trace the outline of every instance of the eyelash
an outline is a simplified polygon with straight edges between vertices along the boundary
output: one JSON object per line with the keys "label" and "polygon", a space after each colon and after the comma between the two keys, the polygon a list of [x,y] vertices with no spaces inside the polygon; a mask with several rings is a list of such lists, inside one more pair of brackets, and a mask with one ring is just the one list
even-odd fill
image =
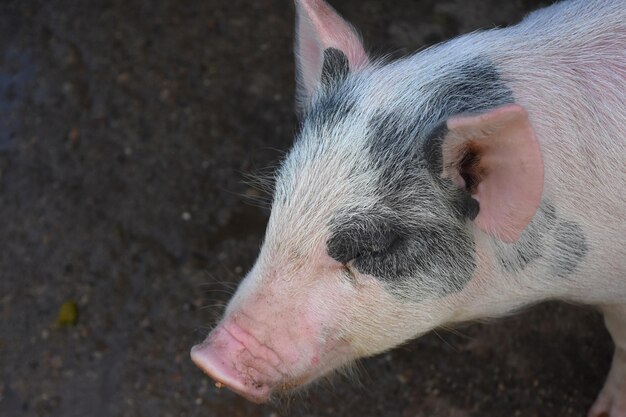
{"label": "eyelash", "polygon": [[354,282],[356,281],[356,276],[352,270],[352,269],[349,264],[352,260],[344,264],[343,263],[343,268],[344,274],[349,281]]}
{"label": "eyelash", "polygon": [[344,274],[348,280],[352,282],[356,282],[356,275],[353,269],[353,263],[361,257],[366,256],[374,257],[383,253],[383,251],[388,250],[393,247],[397,245],[399,241],[399,237],[395,237],[390,243],[387,247],[382,248],[378,248],[378,250],[373,250],[369,252],[360,252],[356,254],[353,258],[343,264],[343,268]]}

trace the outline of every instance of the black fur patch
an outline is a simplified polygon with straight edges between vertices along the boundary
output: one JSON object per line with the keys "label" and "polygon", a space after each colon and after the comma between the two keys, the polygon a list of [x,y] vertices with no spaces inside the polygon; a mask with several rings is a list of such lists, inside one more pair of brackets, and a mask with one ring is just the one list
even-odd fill
{"label": "black fur patch", "polygon": [[453,79],[442,86],[438,92],[445,103],[444,108],[445,119],[457,114],[466,113],[478,113],[513,102],[512,92],[503,82],[497,69],[493,63],[486,58],[478,57],[469,60],[455,69]]}
{"label": "black fur patch", "polygon": [[347,77],[349,70],[349,63],[348,59],[344,53],[338,49],[334,48],[328,48],[323,51],[324,56],[321,77],[321,83],[327,86],[331,86],[342,81]]}
{"label": "black fur patch", "polygon": [[[369,146],[372,162],[380,168],[381,176],[380,181],[382,189],[392,184],[397,189],[414,186],[410,183],[398,186],[398,171],[427,168],[435,182],[441,183],[442,163],[441,145],[447,131],[445,123],[449,117],[463,113],[478,113],[513,102],[512,93],[501,80],[496,68],[492,63],[483,58],[473,58],[451,71],[450,77],[439,85],[433,85],[433,96],[429,101],[438,106],[436,115],[428,114],[408,117],[402,113],[383,111],[373,117],[369,122],[370,137]],[[457,192],[449,184],[444,187],[449,191],[450,205],[458,212],[472,219],[478,214],[479,205],[468,196]],[[410,182],[412,177],[408,175],[404,178]],[[439,119],[433,121],[433,116]]]}
{"label": "black fur patch", "polygon": [[[370,119],[368,147],[371,163],[378,168],[381,203],[385,208],[384,212],[393,212],[393,218],[384,220],[384,227],[393,231],[394,238],[380,240],[388,242],[382,250],[360,249],[370,247],[372,243],[357,242],[364,236],[352,230],[362,230],[344,216],[339,216],[330,222],[332,235],[328,242],[329,253],[342,262],[352,256],[354,266],[357,270],[377,277],[393,288],[402,288],[406,280],[418,280],[427,287],[427,293],[437,296],[461,290],[472,276],[475,267],[473,238],[467,222],[478,214],[479,206],[466,191],[460,190],[450,180],[441,180],[441,142],[446,132],[445,121],[452,115],[469,112],[480,112],[512,102],[512,93],[502,82],[494,65],[485,58],[471,59],[454,70],[452,76],[440,85],[433,85],[432,102],[437,114],[411,115],[411,109],[382,110]],[[423,226],[408,226],[420,224],[419,219],[407,218],[414,215],[410,208],[421,204],[421,211],[428,217]],[[421,198],[412,201],[420,192],[438,201],[430,207],[425,207],[429,200]],[[363,217],[380,218],[364,212]],[[440,218],[441,222],[432,222],[433,218]]]}
{"label": "black fur patch", "polygon": [[377,277],[390,287],[391,292],[410,299],[413,294],[393,292],[394,288],[404,288],[412,280],[417,279],[428,285],[427,292],[432,296],[441,296],[461,290],[471,278],[475,267],[473,255],[473,241],[470,234],[460,227],[453,230],[443,227],[431,227],[427,228],[411,227],[399,229],[401,223],[388,219],[383,219],[380,213],[366,213],[357,215],[347,215],[335,219],[331,236],[327,242],[328,254],[343,264],[352,262],[351,267],[362,273]]}
{"label": "black fur patch", "polygon": [[563,278],[572,273],[585,255],[587,254],[588,248],[583,230],[579,225],[571,221],[563,221],[559,222],[554,233],[555,241],[555,255],[553,267],[553,271],[554,275]]}
{"label": "black fur patch", "polygon": [[545,240],[547,236],[555,226],[555,211],[553,205],[548,202],[543,201],[532,220],[525,229],[517,242],[510,245],[502,246],[500,250],[496,251],[496,255],[502,266],[507,272],[517,272],[521,271],[532,262],[543,256],[546,248]]}
{"label": "black fur patch", "polygon": [[422,150],[427,169],[428,169],[434,179],[439,179],[443,170],[443,162],[442,147],[443,141],[448,132],[447,126],[445,122],[442,122],[430,132],[423,145]]}
{"label": "black fur patch", "polygon": [[588,250],[586,239],[581,227],[573,221],[557,219],[555,207],[551,203],[544,200],[532,220],[522,234],[519,241],[512,245],[503,246],[495,253],[504,269],[509,272],[519,272],[538,259],[542,257],[549,268],[549,273],[553,276],[563,278],[573,272]]}
{"label": "black fur patch", "polygon": [[354,111],[358,98],[350,91],[350,87],[343,83],[334,84],[331,89],[322,91],[320,96],[314,103],[304,122],[322,128],[331,128],[335,125],[341,123]]}
{"label": "black fur patch", "polygon": [[379,219],[374,215],[363,215],[354,214],[347,215],[337,224],[336,231],[327,243],[327,247],[329,255],[339,262],[345,264],[357,258],[373,253],[378,253],[384,251],[400,238],[397,232],[392,229],[389,223]]}

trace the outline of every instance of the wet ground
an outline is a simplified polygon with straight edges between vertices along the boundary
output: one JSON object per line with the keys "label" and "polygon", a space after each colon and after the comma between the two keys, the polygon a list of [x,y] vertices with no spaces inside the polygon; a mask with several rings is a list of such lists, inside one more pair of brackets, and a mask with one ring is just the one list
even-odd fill
{"label": "wet ground", "polygon": [[[120,1],[23,0],[0,3],[0,339],[0,416],[218,416],[222,417],[337,416],[444,417],[583,416],[601,386],[610,361],[611,344],[598,314],[589,309],[555,303],[536,307],[514,317],[430,334],[390,353],[363,361],[361,381],[338,378],[332,384],[322,384],[286,404],[262,406],[250,404],[226,390],[219,391],[188,359],[189,348],[204,337],[239,278],[253,264],[268,213],[257,205],[263,195],[244,181],[246,176],[272,167],[289,146],[297,124],[292,112],[293,80],[292,52],[293,8],[289,0]],[[332,4],[360,28],[371,50],[398,55],[476,28],[510,24],[541,3],[537,1],[428,1],[336,0]]]}

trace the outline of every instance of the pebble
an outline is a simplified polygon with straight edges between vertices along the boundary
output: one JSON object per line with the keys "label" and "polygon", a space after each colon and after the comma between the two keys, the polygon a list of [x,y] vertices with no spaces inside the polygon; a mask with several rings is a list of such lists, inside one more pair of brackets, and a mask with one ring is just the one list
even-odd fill
{"label": "pebble", "polygon": [[130,74],[126,72],[122,72],[124,73],[121,73],[117,76],[116,81],[119,83],[126,83],[130,78]]}
{"label": "pebble", "polygon": [[80,132],[80,131],[79,127],[75,126],[71,128],[68,134],[68,138],[71,144],[76,144],[79,138]]}

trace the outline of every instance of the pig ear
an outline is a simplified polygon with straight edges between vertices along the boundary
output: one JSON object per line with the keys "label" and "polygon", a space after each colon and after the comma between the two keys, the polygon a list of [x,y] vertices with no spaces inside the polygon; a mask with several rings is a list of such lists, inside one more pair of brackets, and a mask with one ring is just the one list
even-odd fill
{"label": "pig ear", "polygon": [[534,215],[539,205],[543,189],[544,171],[541,151],[525,109],[518,105],[513,104],[504,106],[479,115],[453,117],[448,120],[447,125],[448,130],[442,144],[443,176],[451,179],[459,186],[466,189],[479,204],[479,210],[474,223],[485,232],[506,242],[515,242]]}
{"label": "pig ear", "polygon": [[304,113],[310,105],[312,96],[321,83],[330,82],[339,77],[343,78],[349,70],[355,70],[361,68],[367,64],[369,60],[359,37],[354,28],[323,0],[295,0],[296,6],[296,25],[295,46],[297,91],[296,100],[298,113]]}

